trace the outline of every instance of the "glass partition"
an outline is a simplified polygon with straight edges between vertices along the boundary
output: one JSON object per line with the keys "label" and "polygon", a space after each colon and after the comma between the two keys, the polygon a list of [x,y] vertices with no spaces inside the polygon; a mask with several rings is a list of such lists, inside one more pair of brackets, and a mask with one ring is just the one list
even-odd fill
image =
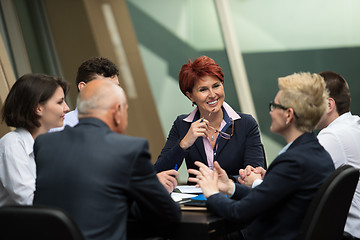
{"label": "glass partition", "polygon": [[[315,1],[307,0],[303,1],[289,0],[285,1],[279,0],[268,1],[264,0],[252,1],[228,0],[231,11],[233,23],[235,27],[238,43],[241,49],[258,118],[263,136],[269,137],[281,144],[285,144],[283,139],[270,132],[269,128],[271,121],[268,110],[268,102],[273,99],[277,91],[277,78],[297,72],[319,72],[329,70],[337,72],[344,76],[348,82],[351,90],[352,100],[351,110],[355,114],[360,114],[360,83],[358,76],[360,49],[360,2],[355,0],[321,0]],[[273,150],[267,144],[266,149],[268,154]]]}

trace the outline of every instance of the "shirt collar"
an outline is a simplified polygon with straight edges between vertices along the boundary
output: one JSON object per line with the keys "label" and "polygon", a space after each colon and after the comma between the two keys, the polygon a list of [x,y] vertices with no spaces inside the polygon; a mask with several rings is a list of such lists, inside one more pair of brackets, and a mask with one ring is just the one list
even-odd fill
{"label": "shirt collar", "polygon": [[[232,109],[232,107],[225,102],[223,102],[223,106],[222,107],[225,112],[224,117],[227,113],[228,116],[234,120],[241,119],[241,117],[236,111]],[[199,118],[199,114],[197,114],[198,110],[198,107],[197,107],[182,121],[191,122],[195,121]]]}
{"label": "shirt collar", "polygon": [[34,152],[33,151],[34,140],[30,132],[27,130],[23,128],[16,128],[15,130],[21,137],[24,141],[25,146],[25,150],[28,155],[29,155]]}
{"label": "shirt collar", "polygon": [[281,149],[281,151],[277,154],[279,155],[285,152],[286,152],[293,142],[291,142],[289,143]]}
{"label": "shirt collar", "polygon": [[352,112],[347,112],[343,114],[338,117],[329,124],[328,127],[337,125],[338,124],[342,124],[344,121],[349,120],[354,116],[350,113]]}

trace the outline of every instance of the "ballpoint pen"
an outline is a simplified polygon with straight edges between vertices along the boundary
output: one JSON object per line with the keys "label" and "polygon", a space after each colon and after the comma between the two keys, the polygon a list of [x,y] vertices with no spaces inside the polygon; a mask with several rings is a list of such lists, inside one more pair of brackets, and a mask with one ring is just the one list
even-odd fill
{"label": "ballpoint pen", "polygon": [[178,171],[176,170],[178,170],[177,164],[175,164],[174,170]]}

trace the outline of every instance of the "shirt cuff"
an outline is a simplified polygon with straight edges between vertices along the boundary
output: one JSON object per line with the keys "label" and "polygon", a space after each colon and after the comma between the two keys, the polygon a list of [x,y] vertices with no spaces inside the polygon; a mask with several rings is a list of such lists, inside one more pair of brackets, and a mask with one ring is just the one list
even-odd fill
{"label": "shirt cuff", "polygon": [[228,197],[230,198],[234,195],[236,188],[236,184],[234,184],[233,190],[230,196]]}
{"label": "shirt cuff", "polygon": [[264,181],[260,179],[256,179],[256,181],[255,179],[252,185],[252,188],[254,188],[261,184],[261,183]]}

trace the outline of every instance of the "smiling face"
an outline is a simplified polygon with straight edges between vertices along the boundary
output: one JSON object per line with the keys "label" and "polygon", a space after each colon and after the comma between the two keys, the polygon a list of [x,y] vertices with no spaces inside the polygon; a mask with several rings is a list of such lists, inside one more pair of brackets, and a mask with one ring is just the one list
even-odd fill
{"label": "smiling face", "polygon": [[45,129],[49,130],[50,128],[61,127],[63,124],[65,113],[69,111],[69,108],[65,101],[64,90],[60,87],[58,87],[50,99],[43,104],[39,104],[37,109],[37,113],[40,117],[39,121],[42,127]]}
{"label": "smiling face", "polygon": [[201,114],[203,115],[207,115],[211,112],[218,112],[221,108],[223,104],[225,97],[224,89],[222,83],[217,77],[213,76],[204,76],[196,81],[193,88],[191,93],[187,92],[186,94],[191,101],[196,103],[198,107]]}

